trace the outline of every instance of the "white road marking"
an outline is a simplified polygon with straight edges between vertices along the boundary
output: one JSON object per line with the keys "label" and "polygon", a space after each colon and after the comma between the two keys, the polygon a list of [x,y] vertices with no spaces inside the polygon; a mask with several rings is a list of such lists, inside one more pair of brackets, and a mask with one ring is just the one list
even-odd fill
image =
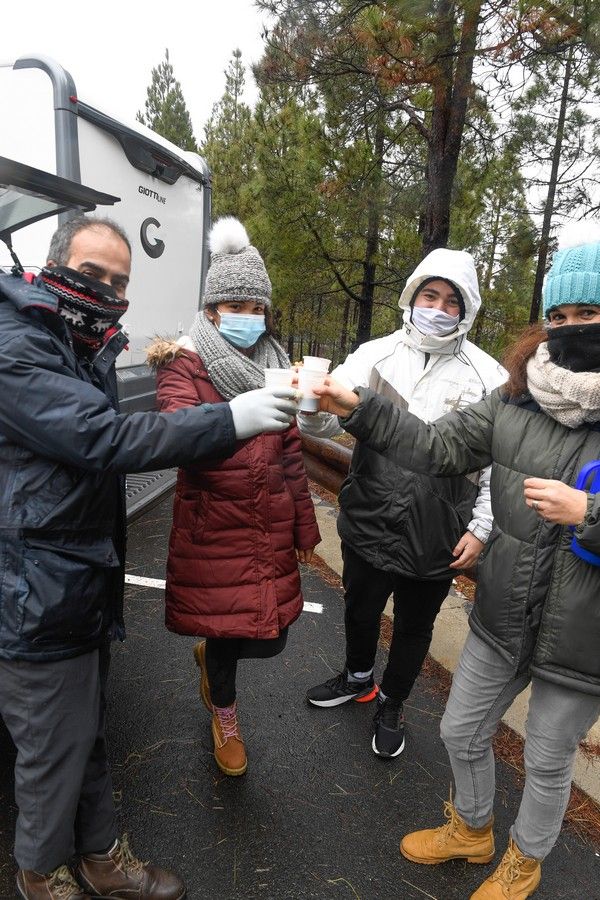
{"label": "white road marking", "polygon": [[304,602],[303,609],[304,612],[310,612],[322,614],[323,610],[323,605],[319,603]]}
{"label": "white road marking", "polygon": [[125,583],[149,587],[155,587],[164,589],[166,584],[165,580],[159,579],[148,578],[127,574],[125,576]]}
{"label": "white road marking", "polygon": [[[148,578],[129,574],[125,574],[125,583],[139,586],[160,588],[164,590],[166,584],[165,580]],[[323,613],[323,605],[319,603],[305,602],[303,606],[303,611],[321,614]]]}

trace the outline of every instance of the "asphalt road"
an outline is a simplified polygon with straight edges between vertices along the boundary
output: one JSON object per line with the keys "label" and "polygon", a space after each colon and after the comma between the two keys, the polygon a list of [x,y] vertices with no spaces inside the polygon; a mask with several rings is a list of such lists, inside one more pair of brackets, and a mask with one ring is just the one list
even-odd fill
{"label": "asphalt road", "polygon": [[[140,856],[177,869],[188,882],[188,900],[256,898],[307,900],[466,900],[495,865],[473,866],[460,861],[430,868],[411,864],[398,855],[398,842],[405,831],[440,823],[450,784],[449,766],[437,732],[444,702],[432,677],[421,677],[406,708],[408,731],[406,751],[396,761],[382,761],[370,751],[370,725],[374,704],[351,704],[331,710],[312,709],[304,703],[304,691],[337,668],[343,657],[342,594],[306,566],[303,575],[305,600],[323,604],[323,613],[304,613],[291,630],[287,649],[275,660],[241,662],[238,679],[238,704],[249,757],[248,773],[239,779],[222,776],[213,761],[209,718],[197,695],[197,674],[191,651],[193,640],[168,633],[163,626],[163,592],[155,587],[128,587],[127,595],[128,641],[114,648],[110,688],[109,737],[115,790],[120,809],[120,823]],[[543,881],[535,899],[600,900],[600,856],[573,832],[565,829],[543,868]],[[170,499],[131,526],[128,558],[131,575],[163,579],[170,514]],[[14,898],[11,847],[15,810],[12,792],[13,749],[4,729],[0,726],[0,898]],[[498,859],[505,848],[509,826],[516,812],[520,792],[512,770],[499,763],[496,814]]]}

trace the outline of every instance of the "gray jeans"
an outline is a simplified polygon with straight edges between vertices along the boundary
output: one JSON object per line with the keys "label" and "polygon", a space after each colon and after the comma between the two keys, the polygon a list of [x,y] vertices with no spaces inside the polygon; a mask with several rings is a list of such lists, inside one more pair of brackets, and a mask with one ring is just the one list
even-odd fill
{"label": "gray jeans", "polygon": [[105,850],[116,838],[115,812],[104,735],[105,689],[110,653],[108,647],[70,659],[52,662],[0,661],[0,713],[17,748],[15,768],[15,797],[19,811],[15,839],[15,857],[20,868],[46,873],[65,863],[74,854]]}
{"label": "gray jeans", "polygon": [[[460,816],[473,828],[483,827],[490,819],[493,811],[495,785],[495,772],[492,740],[501,718],[514,699],[530,683],[529,675],[514,676],[512,665],[470,631],[453,678],[451,693],[441,724],[441,736],[449,755],[455,782],[455,806]],[[576,748],[600,714],[600,697],[587,694],[533,678],[526,728],[525,751],[525,785],[517,817],[511,829],[511,836],[523,854],[542,860],[550,852],[558,837],[569,797]]]}

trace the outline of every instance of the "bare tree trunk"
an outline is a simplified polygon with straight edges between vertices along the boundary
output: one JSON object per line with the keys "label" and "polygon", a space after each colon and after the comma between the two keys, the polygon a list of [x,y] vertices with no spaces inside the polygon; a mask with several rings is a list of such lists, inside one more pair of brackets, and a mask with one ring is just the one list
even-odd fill
{"label": "bare tree trunk", "polygon": [[287,350],[288,356],[293,363],[294,359],[295,332],[294,311],[294,303],[290,303],[288,308],[289,312],[287,330],[288,334],[287,343]]}
{"label": "bare tree trunk", "polygon": [[424,255],[439,247],[446,247],[449,235],[451,199],[453,185],[456,174],[468,103],[472,90],[472,76],[482,0],[473,0],[465,4],[459,48],[455,46],[454,31],[456,26],[455,15],[455,4],[450,0],[440,0],[438,17],[439,23],[436,66],[438,74],[433,86],[433,105],[427,165],[427,192],[425,209],[422,221],[422,246]]}
{"label": "bare tree trunk", "polygon": [[[496,253],[499,237],[499,228],[503,198],[499,195],[496,199],[496,203],[491,230],[492,241],[482,284],[482,293],[487,293],[490,289],[493,275]],[[470,337],[473,342],[478,345],[480,340],[486,315],[485,306],[482,300],[482,305],[476,319],[475,326],[471,333]]]}
{"label": "bare tree trunk", "polygon": [[373,173],[367,188],[370,192],[368,199],[368,210],[367,231],[364,256],[362,265],[363,271],[359,309],[358,324],[355,340],[353,344],[354,348],[369,340],[371,333],[374,294],[375,290],[376,258],[379,246],[379,233],[381,225],[382,203],[381,192],[383,179],[384,131],[385,116],[382,109],[378,113],[375,127]]}
{"label": "bare tree trunk", "polygon": [[544,211],[539,247],[537,265],[529,321],[532,325],[538,321],[540,310],[543,284],[546,268],[549,245],[549,241],[558,177],[558,173],[561,157],[565,123],[572,67],[572,50],[570,49],[566,62],[555,142],[553,150],[551,171]]}
{"label": "bare tree trunk", "polygon": [[350,308],[350,297],[346,296],[344,304],[344,309],[342,319],[342,326],[340,340],[340,358],[342,361],[346,358],[348,342],[348,331]]}

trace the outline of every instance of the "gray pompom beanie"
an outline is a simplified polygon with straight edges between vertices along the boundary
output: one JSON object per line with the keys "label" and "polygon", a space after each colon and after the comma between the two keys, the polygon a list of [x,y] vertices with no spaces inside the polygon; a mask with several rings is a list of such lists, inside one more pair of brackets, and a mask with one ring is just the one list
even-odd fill
{"label": "gray pompom beanie", "polygon": [[203,306],[212,305],[232,300],[255,300],[270,306],[272,287],[264,263],[257,249],[251,245],[246,230],[239,220],[232,217],[223,217],[216,222],[210,232],[209,245],[211,252],[211,262],[206,279],[203,297]]}

